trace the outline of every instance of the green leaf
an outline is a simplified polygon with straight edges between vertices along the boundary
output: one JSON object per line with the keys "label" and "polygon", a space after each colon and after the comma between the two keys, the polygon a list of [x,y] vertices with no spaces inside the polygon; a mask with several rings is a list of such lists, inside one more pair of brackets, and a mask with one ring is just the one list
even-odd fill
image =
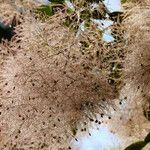
{"label": "green leaf", "polygon": [[134,143],[129,146],[126,148],[124,149],[127,150],[141,150],[147,143],[144,141],[140,141],[135,143]]}
{"label": "green leaf", "polygon": [[67,11],[68,14],[72,14],[74,11],[72,9],[68,8]]}
{"label": "green leaf", "polygon": [[38,13],[42,13],[43,15],[52,16],[53,14],[52,6],[50,5],[42,5],[38,8],[37,8],[36,12]]}
{"label": "green leaf", "polygon": [[121,2],[122,4],[127,2],[127,0],[121,0]]}
{"label": "green leaf", "polygon": [[81,10],[80,17],[82,20],[90,20],[91,14],[91,12],[87,9],[86,9],[82,11]]}
{"label": "green leaf", "polygon": [[65,0],[51,0],[51,3],[63,4]]}
{"label": "green leaf", "polygon": [[72,132],[74,136],[77,134],[77,128],[72,128]]}
{"label": "green leaf", "polygon": [[145,108],[143,112],[145,117],[150,121],[150,106],[146,107],[148,108]]}
{"label": "green leaf", "polygon": [[150,142],[150,131],[147,136],[146,136],[144,140],[146,143]]}

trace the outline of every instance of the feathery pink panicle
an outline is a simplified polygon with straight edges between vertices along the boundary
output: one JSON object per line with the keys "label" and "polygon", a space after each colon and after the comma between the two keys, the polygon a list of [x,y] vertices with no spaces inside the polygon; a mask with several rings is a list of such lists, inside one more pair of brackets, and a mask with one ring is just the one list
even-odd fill
{"label": "feathery pink panicle", "polygon": [[149,19],[150,13],[150,8],[147,4],[148,1],[143,1],[143,3],[142,4],[135,7],[131,8],[130,12],[131,14],[125,21],[128,33],[130,38],[129,39],[129,44],[128,49],[127,47],[129,53],[127,57],[127,60],[125,68],[126,68],[126,72],[127,80],[130,79],[136,87],[138,89],[140,89],[144,96],[146,93],[147,97],[150,93],[149,94],[150,84],[150,59],[150,49],[149,51],[150,43],[149,33],[150,27],[150,17]]}
{"label": "feathery pink panicle", "polygon": [[[24,22],[16,27],[16,32],[18,37],[15,37],[15,41],[9,45],[8,50],[6,47],[8,54],[1,67],[1,81],[0,85],[1,89],[0,93],[1,111],[1,131],[2,131],[0,144],[1,148],[11,149],[14,147],[27,149],[31,148],[32,149],[57,149],[62,148],[67,149],[71,140],[75,136],[71,131],[78,127],[83,121],[86,128],[89,121],[93,121],[98,113],[106,110],[113,105],[113,99],[118,95],[113,86],[108,83],[108,72],[107,63],[102,61],[104,59],[99,57],[96,53],[107,53],[108,50],[101,40],[101,36],[94,31],[94,35],[92,29],[90,29],[77,40],[74,35],[66,28],[62,26],[63,14],[54,16],[44,23],[37,22],[33,17],[28,15],[24,17]],[[83,48],[83,43],[86,43],[90,46]]]}
{"label": "feathery pink panicle", "polygon": [[129,1],[129,4],[131,1],[134,5],[137,4],[143,6],[141,5],[148,6],[150,4],[150,0],[132,0],[127,0],[127,3]]}
{"label": "feathery pink panicle", "polygon": [[125,115],[123,110],[120,123],[125,125],[125,127],[129,129],[129,135],[132,139],[137,138],[142,140],[150,130],[149,122],[144,116],[144,112],[150,105],[150,90],[149,92],[150,86],[150,49],[149,51],[150,43],[150,38],[149,34],[150,26],[150,8],[147,4],[148,1],[143,1],[143,2],[135,6],[135,4],[133,3],[126,4],[126,5],[128,9],[126,10],[128,14],[127,18],[124,20],[124,24],[126,28],[126,34],[128,39],[127,48],[127,55],[125,61],[125,66],[124,70],[125,76],[124,75],[126,85],[120,93],[120,95],[124,94],[124,95],[128,97],[126,101],[124,106],[127,105],[124,110],[128,113]]}

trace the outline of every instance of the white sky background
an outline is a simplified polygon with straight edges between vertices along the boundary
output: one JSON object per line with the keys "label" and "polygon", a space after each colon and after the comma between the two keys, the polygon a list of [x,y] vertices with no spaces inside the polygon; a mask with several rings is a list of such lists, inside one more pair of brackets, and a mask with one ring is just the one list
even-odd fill
{"label": "white sky background", "polygon": [[78,138],[79,141],[74,144],[76,144],[78,149],[81,150],[112,150],[110,149],[118,150],[118,148],[121,144],[121,140],[117,136],[110,132],[106,125],[100,125],[99,128],[99,130],[95,129],[90,130],[91,136],[84,137]]}
{"label": "white sky background", "polygon": [[104,3],[110,11],[110,12],[117,11],[122,11],[121,2],[121,0],[105,0]]}
{"label": "white sky background", "polygon": [[[110,12],[118,11],[122,11],[123,10],[121,6],[121,1],[119,0],[105,0],[104,3],[106,5]],[[112,35],[111,37],[111,31],[109,28],[107,31],[106,29],[104,33],[103,34],[103,40],[107,42],[111,42],[115,40],[114,39]],[[108,20],[105,24],[105,25],[108,24],[109,24],[109,22]]]}

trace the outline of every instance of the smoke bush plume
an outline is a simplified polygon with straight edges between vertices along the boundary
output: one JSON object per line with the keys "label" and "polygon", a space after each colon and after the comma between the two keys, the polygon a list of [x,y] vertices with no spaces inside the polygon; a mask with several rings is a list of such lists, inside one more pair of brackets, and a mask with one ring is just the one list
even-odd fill
{"label": "smoke bush plume", "polygon": [[[127,31],[130,35],[129,34],[130,39],[128,49],[129,54],[127,58],[126,67],[126,74],[127,80],[130,79],[136,87],[137,89],[141,89],[141,92],[145,94],[142,95],[146,95],[149,96],[150,82],[150,75],[149,77],[150,71],[150,53],[149,49],[150,45],[149,41],[150,41],[149,35],[150,25],[150,19],[149,17],[150,13],[150,9],[148,5],[142,6],[141,7],[140,5],[135,7],[130,10],[131,15],[127,18],[126,22],[126,26],[128,27]],[[142,2],[146,2],[148,1],[144,1]]]}
{"label": "smoke bush plume", "polygon": [[110,85],[108,81],[108,68],[109,58],[107,55],[105,62],[101,54],[105,53],[111,55],[111,47],[105,46],[101,40],[100,34],[93,34],[92,28],[90,29],[77,40],[71,32],[61,24],[63,19],[64,19],[63,14],[54,16],[44,23],[38,22],[31,16],[27,14],[24,18],[24,22],[16,27],[17,36],[12,43],[9,43],[9,46],[5,46],[1,45],[1,55],[3,59],[1,63],[0,72],[0,127],[1,131],[0,136],[0,148],[3,149],[43,149],[70,149],[69,143],[74,136],[74,131],[80,124],[84,124],[85,128],[85,132],[89,121],[94,121],[97,113],[102,113],[113,105],[113,100],[118,94],[113,85]]}
{"label": "smoke bush plume", "polygon": [[[150,45],[149,41],[150,41],[149,35],[150,27],[150,9],[148,3],[146,0],[141,3],[135,6],[135,4],[130,4],[130,3],[126,5],[128,15],[126,19],[124,20],[124,24],[126,28],[126,34],[128,39],[127,48],[127,55],[125,61],[125,66],[124,70],[125,74],[125,80],[126,86],[125,86],[120,94],[121,96],[123,92],[123,95],[128,99],[126,99],[122,109],[122,115],[120,123],[125,125],[129,132],[128,136],[132,137],[132,139],[136,137],[136,138],[141,139],[141,137],[144,138],[149,131],[149,126],[148,115],[146,119],[144,116],[147,110],[147,112],[148,112],[150,104],[150,90],[149,92],[150,86],[150,53],[149,49]],[[124,111],[128,112],[125,116]]]}

